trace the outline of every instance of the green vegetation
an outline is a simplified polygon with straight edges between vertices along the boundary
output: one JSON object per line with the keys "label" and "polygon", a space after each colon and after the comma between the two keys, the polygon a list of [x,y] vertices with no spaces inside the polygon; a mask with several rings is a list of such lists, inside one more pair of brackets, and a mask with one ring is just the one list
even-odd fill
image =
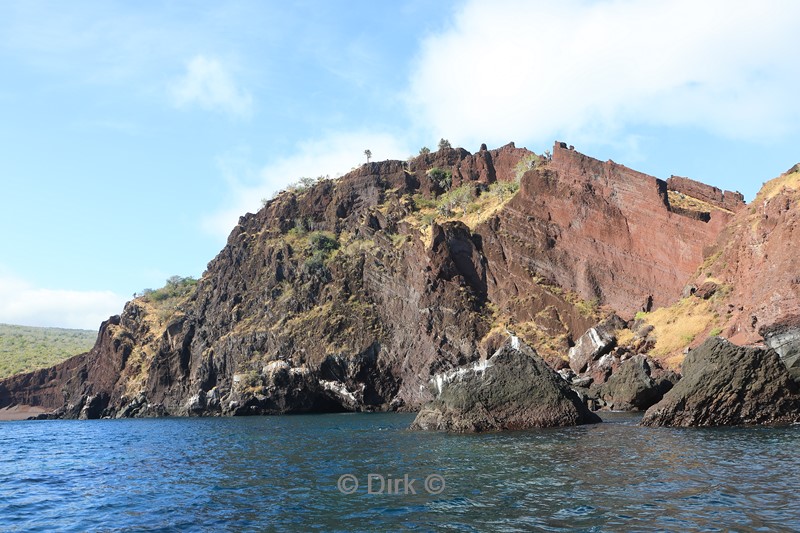
{"label": "green vegetation", "polygon": [[566,298],[566,300],[573,304],[582,316],[587,317],[594,317],[598,315],[600,311],[600,300],[596,297],[590,300],[584,300],[575,294],[570,298]]}
{"label": "green vegetation", "polygon": [[473,186],[470,184],[465,184],[459,187],[439,196],[436,202],[437,211],[442,215],[447,216],[451,216],[455,210],[461,210],[463,215],[467,215],[467,205],[473,200]]}
{"label": "green vegetation", "polygon": [[426,174],[430,180],[440,188],[446,191],[452,186],[452,173],[450,170],[434,167],[426,172]]}
{"label": "green vegetation", "polygon": [[97,331],[51,328],[19,326],[0,324],[0,378],[51,366],[61,362],[75,355],[88,351],[93,345],[97,336]]}
{"label": "green vegetation", "polygon": [[308,234],[309,250],[310,256],[305,260],[304,264],[306,268],[312,271],[323,268],[327,259],[331,256],[333,252],[339,248],[339,242],[336,237],[332,232],[320,231],[316,231]]}
{"label": "green vegetation", "polygon": [[437,206],[437,202],[435,200],[418,193],[413,195],[412,197],[414,208],[418,210],[425,209],[434,208]]}
{"label": "green vegetation", "polygon": [[494,195],[502,200],[514,195],[519,189],[520,185],[518,181],[516,182],[496,182],[492,184],[489,188],[488,193]]}
{"label": "green vegetation", "polygon": [[172,276],[166,281],[166,285],[159,289],[144,289],[140,296],[149,301],[154,302],[163,302],[167,300],[185,297],[193,292],[198,280],[192,277],[188,277]]}
{"label": "green vegetation", "polygon": [[790,171],[763,184],[762,188],[753,202],[754,205],[770,199],[777,195],[784,189],[791,190],[796,190],[800,189],[800,169],[796,164]]}
{"label": "green vegetation", "polygon": [[141,301],[149,306],[149,311],[159,326],[167,323],[179,310],[179,306],[195,292],[198,281],[192,277],[173,276],[168,278],[164,287],[155,290],[151,289],[144,289],[140,294],[136,295]]}
{"label": "green vegetation", "polygon": [[709,336],[713,337],[718,336],[722,333],[723,329],[718,327],[713,329],[709,332]]}
{"label": "green vegetation", "polygon": [[419,151],[419,155],[426,155],[430,153],[430,149],[426,146],[422,146]]}
{"label": "green vegetation", "polygon": [[435,222],[441,222],[451,220],[459,220],[472,229],[499,211],[515,194],[519,189],[519,184],[514,182],[495,182],[485,189],[474,183],[468,183],[447,192],[434,199],[428,198],[421,194],[416,194],[411,197],[415,211],[404,219],[421,230],[425,236],[428,228]]}
{"label": "green vegetation", "polygon": [[447,139],[441,138],[438,144],[438,150],[440,150],[451,149],[452,147],[450,143]]}
{"label": "green vegetation", "polygon": [[535,154],[530,154],[519,161],[515,167],[515,181],[519,184],[524,173],[528,171],[538,167],[541,162],[541,158]]}

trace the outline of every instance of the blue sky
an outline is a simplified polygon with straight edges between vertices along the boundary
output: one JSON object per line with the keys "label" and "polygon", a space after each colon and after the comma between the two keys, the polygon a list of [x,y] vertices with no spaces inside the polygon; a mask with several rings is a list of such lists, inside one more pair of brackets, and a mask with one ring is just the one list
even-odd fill
{"label": "blue sky", "polygon": [[134,292],[162,285],[173,274],[198,276],[221,247],[239,215],[259,209],[261,199],[303,176],[340,175],[363,162],[363,149],[371,149],[374,159],[403,159],[443,137],[474,152],[483,141],[493,148],[511,141],[541,153],[559,139],[596,158],[613,160],[665,179],[674,173],[743,192],[750,201],[763,183],[800,161],[800,61],[799,2],[581,1],[411,1],[205,2],[19,1],[0,2],[0,191],[0,323],[96,328],[100,320],[118,312]]}

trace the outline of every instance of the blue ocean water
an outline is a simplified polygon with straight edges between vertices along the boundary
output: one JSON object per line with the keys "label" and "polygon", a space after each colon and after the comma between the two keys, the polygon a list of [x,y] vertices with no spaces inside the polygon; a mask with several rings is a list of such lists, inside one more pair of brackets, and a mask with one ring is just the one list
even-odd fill
{"label": "blue ocean water", "polygon": [[800,531],[800,496],[797,485],[800,468],[800,427],[715,429],[655,429],[638,427],[635,414],[605,414],[606,423],[592,426],[479,435],[453,435],[407,431],[413,414],[336,414],[280,417],[9,422],[0,425],[0,531],[395,531],[399,530],[506,531],[572,531],[724,530]]}

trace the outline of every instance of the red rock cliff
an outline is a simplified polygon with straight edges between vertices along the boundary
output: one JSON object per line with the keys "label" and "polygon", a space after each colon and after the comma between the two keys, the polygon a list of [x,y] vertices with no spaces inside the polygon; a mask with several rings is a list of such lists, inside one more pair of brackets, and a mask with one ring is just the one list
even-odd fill
{"label": "red rock cliff", "polygon": [[483,235],[492,278],[490,298],[503,302],[529,290],[532,275],[539,276],[563,288],[574,291],[587,300],[596,299],[629,319],[639,310],[670,304],[677,299],[688,280],[702,261],[704,249],[714,241],[731,216],[721,211],[714,211],[706,222],[670,211],[666,182],[610,161],[601,162],[556,143],[550,163],[538,170],[530,171],[524,175],[519,192],[503,211],[478,231]]}

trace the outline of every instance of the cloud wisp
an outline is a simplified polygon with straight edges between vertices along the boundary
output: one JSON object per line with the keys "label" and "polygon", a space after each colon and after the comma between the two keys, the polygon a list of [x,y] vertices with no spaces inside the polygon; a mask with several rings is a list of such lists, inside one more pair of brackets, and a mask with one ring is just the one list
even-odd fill
{"label": "cloud wisp", "polygon": [[0,274],[0,322],[4,323],[35,326],[74,328],[94,330],[98,328],[101,322],[110,316],[121,312],[126,298],[109,291],[83,291],[39,288],[18,277],[8,274]]}
{"label": "cloud wisp", "polygon": [[253,97],[248,91],[238,86],[228,68],[216,58],[197,55],[187,63],[185,73],[170,85],[170,91],[174,104],[181,109],[196,106],[208,111],[222,112],[240,118],[250,118],[253,108]]}
{"label": "cloud wisp", "polygon": [[793,27],[800,16],[800,3],[775,0],[761,2],[668,0],[661,2],[634,0],[543,2],[505,0],[492,3],[470,1],[458,12],[450,29],[426,38],[411,76],[408,100],[414,115],[425,118],[422,125],[463,145],[484,141],[495,144],[509,140],[547,142],[560,135],[584,142],[603,142],[634,126],[670,126],[698,128],[726,138],[765,140],[797,129],[800,103],[792,93],[800,81],[800,68],[793,54],[800,46],[800,34]]}

